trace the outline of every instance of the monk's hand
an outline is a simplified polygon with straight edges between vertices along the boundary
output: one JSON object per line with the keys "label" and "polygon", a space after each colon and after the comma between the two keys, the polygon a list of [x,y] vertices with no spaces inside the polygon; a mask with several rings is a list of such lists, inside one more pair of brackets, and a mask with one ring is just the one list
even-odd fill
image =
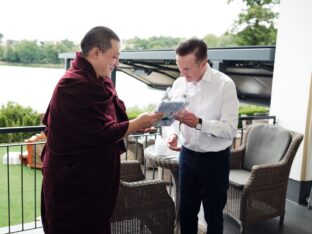
{"label": "monk's hand", "polygon": [[154,127],[150,127],[148,128],[143,129],[145,128],[143,128],[138,130],[138,132],[147,133],[151,133],[149,134],[154,133],[158,130]]}
{"label": "monk's hand", "polygon": [[188,126],[192,128],[196,128],[195,127],[198,122],[198,120],[197,116],[190,112],[186,110],[183,110],[179,112],[176,112],[175,117],[175,119]]}
{"label": "monk's hand", "polygon": [[163,117],[164,113],[162,112],[158,112],[154,113],[144,113],[140,114],[137,118],[139,122],[140,128],[141,129],[146,129],[150,128]]}
{"label": "monk's hand", "polygon": [[179,147],[178,144],[178,138],[176,134],[173,134],[169,136],[167,140],[167,144],[170,149],[176,151],[180,151],[181,149],[180,145]]}

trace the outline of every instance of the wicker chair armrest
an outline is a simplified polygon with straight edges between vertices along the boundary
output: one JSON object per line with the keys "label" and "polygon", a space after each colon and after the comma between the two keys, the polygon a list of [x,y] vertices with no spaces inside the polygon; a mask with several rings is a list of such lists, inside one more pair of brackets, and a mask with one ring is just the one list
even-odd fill
{"label": "wicker chair armrest", "polygon": [[156,188],[158,192],[159,191],[165,189],[164,191],[167,193],[166,187],[165,183],[161,180],[145,180],[141,181],[136,181],[132,182],[120,181],[121,185],[123,185],[124,189],[128,189],[130,190],[134,189],[133,191],[135,191],[135,189],[139,189],[138,192],[141,188],[141,190],[147,190],[145,191],[151,190],[155,190]]}
{"label": "wicker chair armrest", "polygon": [[287,163],[279,162],[274,164],[258,165],[253,166],[252,168],[250,177],[248,181],[244,187],[247,190],[258,191],[266,189],[270,189],[279,188],[282,186],[286,186],[288,182],[290,167]]}
{"label": "wicker chair armrest", "polygon": [[153,211],[163,209],[168,210],[168,214],[174,224],[175,211],[174,207],[174,203],[172,199],[167,192],[165,183],[160,180],[144,180],[146,181],[132,182],[128,182],[120,181],[120,185],[118,199],[114,212],[112,219],[112,221],[126,220],[135,217],[139,217],[150,216]]}
{"label": "wicker chair armrest", "polygon": [[142,172],[141,167],[139,161],[135,160],[128,160],[126,161],[122,161],[120,167],[120,180],[128,182],[130,182],[144,180],[145,178],[144,174]]}
{"label": "wicker chair armrest", "polygon": [[230,161],[230,169],[238,169],[242,168],[243,161],[244,159],[245,149],[246,148],[242,147],[241,148],[233,150],[231,150]]}

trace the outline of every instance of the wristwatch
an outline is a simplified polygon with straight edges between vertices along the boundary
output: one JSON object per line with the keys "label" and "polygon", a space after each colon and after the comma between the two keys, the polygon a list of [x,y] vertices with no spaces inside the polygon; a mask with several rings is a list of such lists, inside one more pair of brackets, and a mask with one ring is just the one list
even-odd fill
{"label": "wristwatch", "polygon": [[202,126],[202,119],[200,118],[199,117],[198,122],[195,127],[196,130],[201,130]]}

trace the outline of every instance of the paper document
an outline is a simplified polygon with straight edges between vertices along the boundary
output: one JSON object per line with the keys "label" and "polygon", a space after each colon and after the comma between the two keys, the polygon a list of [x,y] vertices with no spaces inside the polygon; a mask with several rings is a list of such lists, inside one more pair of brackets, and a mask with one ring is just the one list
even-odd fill
{"label": "paper document", "polygon": [[167,89],[160,103],[155,110],[155,112],[163,112],[164,114],[163,118],[154,125],[156,127],[166,126],[170,126],[175,120],[174,116],[176,112],[180,111],[186,107],[190,101],[190,98],[196,93],[194,88],[186,87],[174,91],[176,92],[172,92],[171,88],[167,88]]}
{"label": "paper document", "polygon": [[162,100],[160,104],[158,106],[155,111],[158,112],[164,112],[164,115],[162,119],[155,124],[155,127],[168,126],[169,126],[173,123],[175,119],[174,116],[175,112],[182,110],[185,106],[185,102],[181,101]]}

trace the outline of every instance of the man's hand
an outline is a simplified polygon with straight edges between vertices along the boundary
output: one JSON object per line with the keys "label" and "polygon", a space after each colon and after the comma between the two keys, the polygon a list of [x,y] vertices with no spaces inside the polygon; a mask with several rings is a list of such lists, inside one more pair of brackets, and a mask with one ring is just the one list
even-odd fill
{"label": "man's hand", "polygon": [[185,110],[178,112],[175,115],[175,119],[188,126],[192,128],[196,128],[195,127],[199,121],[197,116],[192,113]]}
{"label": "man's hand", "polygon": [[176,151],[180,151],[181,149],[180,145],[179,147],[178,144],[178,139],[177,135],[173,134],[171,135],[170,135],[167,141],[168,145],[168,147],[172,150]]}

